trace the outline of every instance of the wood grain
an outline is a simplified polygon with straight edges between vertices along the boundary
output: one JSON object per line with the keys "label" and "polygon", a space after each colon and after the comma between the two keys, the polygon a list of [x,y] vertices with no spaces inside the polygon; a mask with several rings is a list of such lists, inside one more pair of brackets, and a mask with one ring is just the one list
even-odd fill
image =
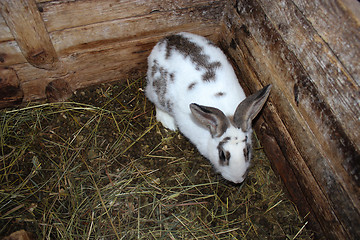
{"label": "wood grain", "polygon": [[[305,160],[300,152],[293,139],[292,132],[288,130],[288,123],[296,127],[301,127],[301,119],[297,119],[296,113],[290,112],[290,116],[284,115],[283,111],[289,110],[287,97],[278,89],[277,84],[273,78],[278,77],[272,72],[266,72],[258,69],[267,68],[263,63],[259,66],[252,65],[256,62],[264,58],[252,51],[257,47],[259,51],[259,46],[247,44],[242,41],[241,30],[233,25],[232,26],[236,28],[230,30],[226,35],[225,39],[233,39],[232,43],[227,40],[222,41],[222,45],[227,51],[239,73],[241,84],[248,94],[252,93],[259,89],[264,85],[271,82],[273,85],[269,99],[260,115],[267,120],[264,129],[256,124],[257,134],[261,141],[269,142],[269,136],[274,138],[279,146],[281,151],[276,151],[276,146],[264,146],[264,150],[272,163],[276,172],[279,174],[288,190],[292,199],[297,206],[303,217],[309,214],[310,222],[318,222],[323,229],[326,222],[334,222],[333,227],[329,233],[331,239],[346,236],[345,232],[339,224],[337,219],[331,208],[328,207],[330,203],[320,188],[307,165]],[[291,182],[292,178],[289,171],[294,171],[296,178],[296,182]],[[283,169],[285,165],[290,165],[290,169]],[[308,135],[304,134],[301,136],[308,140]],[[248,37],[250,37],[249,32],[243,32]],[[279,107],[279,102],[285,102]],[[307,226],[313,228],[315,224]],[[233,16],[231,21],[236,21]],[[302,189],[296,189],[298,185]],[[309,148],[310,152],[315,149]],[[301,198],[303,201],[296,200]],[[267,82],[263,82],[265,78]],[[253,39],[252,41],[257,42]]]}
{"label": "wood grain", "polygon": [[2,15],[1,14],[1,10],[0,13],[0,43],[5,41],[14,40],[14,38],[10,31],[10,30],[7,25]]}
{"label": "wood grain", "polygon": [[201,27],[210,25],[215,26],[219,24],[219,18],[222,13],[222,9],[211,6],[203,6],[192,10],[191,14],[189,14],[188,9],[180,9],[175,11],[165,12],[157,12],[147,15],[128,18],[93,24],[89,26],[83,26],[52,32],[51,37],[55,48],[59,55],[65,55],[69,53],[86,50],[87,48],[91,48],[103,45],[116,44],[117,42],[126,41],[133,38],[136,39],[141,37],[144,38],[148,36],[155,35],[166,31],[171,32],[193,26]]}
{"label": "wood grain", "polygon": [[146,55],[158,39],[172,32],[189,31],[208,36],[215,41],[217,40],[219,25],[223,12],[224,1],[203,0],[191,1],[186,0],[167,3],[163,1],[114,1],[110,0],[104,1],[86,1],[37,1],[37,11],[41,13],[56,53],[60,61],[55,69],[47,71],[35,68],[28,64],[16,42],[12,40],[0,42],[0,66],[14,66],[22,85],[25,101],[45,98],[45,88],[52,81],[58,78],[66,78],[69,83],[74,90],[103,82],[112,81],[123,78],[136,71],[143,74],[146,70]]}
{"label": "wood grain", "polygon": [[[286,127],[299,154],[302,167],[297,167],[298,162],[290,162],[291,167],[299,170],[299,181],[309,180],[309,175],[314,176],[314,180],[304,184],[299,183],[305,192],[310,191],[307,198],[320,222],[331,239],[356,239],[359,234],[359,229],[355,223],[359,222],[359,188],[358,184],[359,168],[359,154],[357,143],[359,139],[355,137],[359,132],[357,117],[359,113],[356,105],[358,90],[354,81],[338,59],[333,55],[332,51],[312,27],[308,25],[306,19],[291,1],[260,1],[239,1],[238,12],[225,21],[224,26],[228,26],[231,35],[225,36],[231,40],[227,45],[236,48],[230,51],[241,71],[249,75],[246,86],[252,86],[251,91],[269,83],[274,84],[270,98],[275,105],[281,121]],[[280,138],[275,137],[283,151],[288,148],[287,143]],[[294,152],[283,152],[289,162],[296,155]],[[270,128],[276,128],[280,123],[274,124],[269,121]],[[314,198],[317,204],[312,203]],[[348,127],[350,131],[344,131]]]}
{"label": "wood grain", "polygon": [[317,0],[313,1],[299,0],[293,0],[294,3],[314,29],[319,35],[329,46],[353,80],[356,82],[357,86],[360,86],[360,68],[358,60],[360,55],[360,2],[353,0],[337,0],[331,1]]}
{"label": "wood grain", "polygon": [[[153,13],[169,13],[179,11],[179,10],[186,11],[188,15],[199,16],[197,13],[191,13],[206,6],[210,11],[217,9],[219,6],[224,5],[224,1],[218,0],[186,0],[172,1],[154,0],[150,1],[144,0],[104,0],[100,1],[94,0],[83,0],[81,1],[65,1],[60,4],[56,1],[39,3],[38,6],[42,15],[47,28],[50,32],[79,27],[84,27],[92,24],[143,16],[150,15]],[[208,12],[204,11],[202,15],[212,18],[215,17]],[[142,29],[145,33],[147,29],[146,27]],[[151,28],[151,22],[147,25]],[[217,10],[223,11],[222,8]],[[136,30],[137,28],[132,29]]]}
{"label": "wood grain", "polygon": [[118,81],[145,75],[147,65],[146,59],[155,43],[171,31],[187,31],[206,36],[216,42],[218,36],[213,34],[216,30],[218,25],[200,26],[185,25],[175,29],[166,29],[153,35],[136,39],[130,39],[126,41],[119,41],[115,43],[111,41],[90,47],[85,47],[84,49],[75,51],[71,54],[60,57],[60,61],[66,66],[67,72],[47,71],[40,69],[34,69],[30,64],[26,63],[14,65],[14,67],[21,80],[25,96],[23,101],[30,101],[38,99],[45,98],[45,89],[48,84],[55,79],[60,78],[66,78],[72,89],[74,90],[83,88],[104,82]]}
{"label": "wood grain", "polygon": [[[293,52],[309,77],[304,79],[297,80],[294,87],[298,90],[297,94],[301,102],[300,111],[304,107],[302,114],[307,118],[307,122],[313,124],[312,128],[318,140],[324,147],[328,146],[327,153],[334,155],[334,159],[356,158],[350,152],[336,153],[331,153],[334,148],[340,149],[339,142],[353,142],[353,147],[352,151],[360,152],[360,122],[358,117],[360,113],[360,104],[357,102],[360,98],[360,88],[356,81],[348,72],[344,65],[350,66],[355,61],[357,68],[360,58],[360,42],[355,40],[352,51],[352,61],[340,62],[328,42],[324,40],[312,26],[306,20],[306,16],[301,15],[297,6],[290,1],[285,1],[280,4],[269,4],[269,1],[261,0],[261,5],[265,10],[270,22],[275,26],[277,31],[288,47]],[[338,32],[337,35],[338,40],[345,39],[350,43],[356,35]],[[348,169],[353,168],[355,163],[346,161],[337,163]],[[320,3],[316,4],[318,8],[331,10],[329,5]],[[345,46],[341,49],[349,55],[349,45],[344,41]],[[314,86],[317,96],[313,96],[314,93],[307,88],[311,85]],[[344,132],[342,138],[350,138],[348,139],[339,139],[337,132]],[[339,13],[337,13],[336,18],[347,17]],[[356,183],[360,186],[360,172]],[[334,16],[330,15],[325,20],[332,19]],[[331,109],[332,113],[326,112],[326,109]],[[311,9],[316,6],[310,6],[306,9]],[[344,150],[349,147],[344,144]],[[313,117],[317,115],[318,120]],[[307,79],[311,82],[307,84]],[[359,37],[360,32],[356,33]]]}
{"label": "wood grain", "polygon": [[3,0],[0,2],[1,6],[1,13],[4,18],[22,53],[29,63],[36,67],[47,69],[53,69],[57,63],[58,59],[43,21],[38,11],[36,4],[34,0],[19,0],[15,1],[9,0]]}
{"label": "wood grain", "polygon": [[[75,1],[62,4],[57,4],[52,8],[48,7],[41,10],[46,22],[49,13],[45,10],[48,8],[54,12],[55,16],[52,21],[56,23],[63,21],[68,20],[66,29],[58,29],[58,27],[47,24],[49,28],[53,30],[50,34],[51,39],[56,51],[59,56],[73,53],[78,51],[82,51],[103,45],[107,45],[112,42],[126,41],[129,39],[149,36],[164,32],[166,30],[170,32],[188,28],[194,26],[218,25],[221,18],[223,9],[220,1],[199,1],[189,9],[190,1],[179,1],[177,5],[173,4],[167,5],[160,1],[152,7],[161,10],[151,11],[149,1],[144,1],[147,3],[140,6],[139,1],[125,1],[126,5],[121,8],[118,6],[123,11],[110,14],[106,14],[102,13],[101,16],[95,15],[99,8],[105,8],[105,2],[95,1]],[[3,56],[3,61],[0,61],[0,66],[7,66],[15,64],[24,63],[25,60],[15,41],[0,42],[0,56]],[[61,20],[62,15],[56,11],[60,9],[66,12],[70,11],[75,19],[68,18]],[[77,10],[87,8],[88,11],[81,10],[80,16],[75,15]],[[101,22],[96,22],[88,20],[91,17]],[[85,11],[89,16],[83,16]],[[164,5],[163,8],[156,5]],[[93,7],[90,3],[95,2]],[[75,21],[77,24],[70,24]],[[174,8],[179,5],[179,9]],[[138,15],[130,15],[130,13]],[[124,16],[120,17],[122,13]],[[112,3],[113,1],[107,1]]]}
{"label": "wood grain", "polygon": [[25,58],[20,49],[16,41],[6,41],[1,43],[0,44],[0,66],[9,66],[20,63],[24,63],[27,62],[26,58]]}

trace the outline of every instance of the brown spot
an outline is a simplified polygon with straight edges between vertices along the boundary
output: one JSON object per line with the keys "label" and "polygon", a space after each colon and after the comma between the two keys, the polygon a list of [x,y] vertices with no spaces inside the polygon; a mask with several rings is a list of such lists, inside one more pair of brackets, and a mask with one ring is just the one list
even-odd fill
{"label": "brown spot", "polygon": [[174,73],[170,73],[169,78],[170,76],[170,81],[173,82],[174,82],[175,78]]}
{"label": "brown spot", "polygon": [[174,106],[173,102],[172,102],[169,100],[166,101],[166,106],[165,106],[167,110],[171,113],[173,113],[173,104]]}
{"label": "brown spot", "polygon": [[3,63],[5,62],[6,54],[4,53],[0,53],[0,62]]}
{"label": "brown spot", "polygon": [[244,152],[245,162],[249,162],[250,160],[251,154],[250,156],[251,150],[251,145],[252,144],[248,143],[248,136],[245,136],[245,139],[242,141],[246,143],[246,145],[243,151]]}
{"label": "brown spot", "polygon": [[214,95],[217,97],[221,97],[225,95],[225,93],[223,92],[219,92]]}
{"label": "brown spot", "polygon": [[204,81],[214,81],[216,75],[215,70],[221,66],[221,63],[217,61],[215,62],[209,62],[209,56],[204,54],[202,47],[188,40],[187,38],[180,35],[172,35],[165,38],[160,42],[161,44],[166,43],[166,58],[169,58],[174,50],[180,52],[186,58],[188,56],[195,65],[195,69],[199,70],[201,69],[205,69],[205,72],[202,77]]}
{"label": "brown spot", "polygon": [[158,63],[155,59],[153,62],[152,68],[151,66],[151,75],[153,78],[158,70],[158,66],[159,67]]}
{"label": "brown spot", "polygon": [[[169,73],[165,68],[160,66],[156,60],[155,61],[154,59],[153,64],[151,67],[151,77],[153,78],[152,85],[154,88],[160,105],[166,109],[168,110],[166,111],[172,112],[172,106],[173,104],[168,100],[167,100],[165,96],[167,92],[167,85],[169,81],[174,81],[174,75],[173,73]],[[155,78],[154,78],[157,72],[161,75],[159,77]]]}
{"label": "brown spot", "polygon": [[198,83],[194,82],[192,83],[188,86],[188,90],[192,90],[195,86],[195,85]]}
{"label": "brown spot", "polygon": [[204,73],[202,77],[204,81],[208,81],[215,80],[216,75],[215,70],[221,66],[221,63],[219,62],[214,62],[206,66],[207,71]]}

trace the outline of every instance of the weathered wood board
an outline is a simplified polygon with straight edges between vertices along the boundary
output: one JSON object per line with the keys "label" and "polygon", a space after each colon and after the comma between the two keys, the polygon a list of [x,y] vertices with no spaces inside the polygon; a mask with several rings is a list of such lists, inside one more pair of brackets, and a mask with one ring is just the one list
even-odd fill
{"label": "weathered wood board", "polygon": [[[206,36],[215,41],[226,1],[202,0],[191,1],[187,0],[170,2],[137,0],[138,1],[117,1],[113,0],[99,1],[90,0],[80,1],[40,1],[36,4],[34,0],[14,1],[1,0],[0,31],[0,66],[10,67],[17,73],[24,96],[24,101],[28,101],[45,98],[45,88],[52,81],[60,78],[69,83],[70,87],[74,90],[95,84],[123,79],[133,73],[143,74],[146,70],[146,58],[154,44],[161,38],[171,32],[190,31]],[[35,52],[40,53],[50,52],[50,56],[57,60],[51,68],[37,65],[28,58],[25,47],[41,43],[35,39],[37,34],[43,35],[51,40],[50,44],[46,41],[40,45],[44,48]],[[30,42],[24,45],[18,44],[21,34],[26,35],[22,29],[21,21],[14,21],[14,17],[32,20],[28,22],[37,22],[41,21],[37,28],[32,29],[32,39],[26,39]],[[31,5],[33,10],[35,3],[38,10],[34,13],[23,11],[16,14],[10,14],[12,9],[21,8],[15,4],[27,6]],[[45,26],[47,32],[43,33],[44,27],[39,26]]]}
{"label": "weathered wood board", "polygon": [[[330,5],[321,1],[312,1],[306,4],[301,1],[237,1],[237,4],[229,5],[229,11],[224,20],[224,29],[222,45],[231,57],[243,78],[243,85],[252,92],[270,83],[274,85],[269,101],[257,128],[265,149],[297,204],[305,215],[309,209],[312,217],[318,221],[329,239],[358,239],[360,235],[360,200],[359,196],[360,178],[360,103],[359,81],[356,77],[359,70],[359,21],[342,6],[346,2],[339,1]],[[312,19],[307,19],[316,11],[318,15],[322,11],[322,21],[334,22],[338,18],[347,19],[345,31],[327,31],[322,24]],[[354,48],[350,62],[344,53],[348,48]],[[343,48],[332,39],[341,39]],[[307,10],[304,15],[302,8]]]}

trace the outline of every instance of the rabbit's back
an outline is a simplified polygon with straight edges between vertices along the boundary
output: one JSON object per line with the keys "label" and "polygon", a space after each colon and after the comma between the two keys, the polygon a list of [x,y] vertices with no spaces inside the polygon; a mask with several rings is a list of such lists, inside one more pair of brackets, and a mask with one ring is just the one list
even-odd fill
{"label": "rabbit's back", "polygon": [[167,37],[161,40],[154,48],[148,59],[148,76],[147,95],[155,104],[158,107],[172,115],[177,111],[190,113],[189,104],[193,102],[219,108],[226,114],[231,114],[235,111],[237,104],[245,98],[245,94],[241,88],[231,65],[222,51],[211,42],[205,38],[200,36],[188,33],[179,33]]}

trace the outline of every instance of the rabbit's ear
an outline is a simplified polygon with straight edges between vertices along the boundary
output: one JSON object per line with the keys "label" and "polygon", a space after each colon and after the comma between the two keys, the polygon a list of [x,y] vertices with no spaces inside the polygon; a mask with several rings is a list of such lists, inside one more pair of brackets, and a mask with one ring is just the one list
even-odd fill
{"label": "rabbit's ear", "polygon": [[228,119],[222,111],[216,108],[198,105],[199,104],[192,103],[191,105],[190,103],[190,108],[193,115],[201,124],[209,129],[212,136],[213,137],[220,137],[226,130],[229,126],[229,121]]}
{"label": "rabbit's ear", "polygon": [[271,84],[264,87],[264,88],[249,96],[239,104],[235,112],[234,117],[234,123],[236,127],[241,128],[244,132],[248,131],[251,127],[251,123],[254,118],[255,118],[262,108],[266,101],[270,92],[271,87],[272,85]]}

